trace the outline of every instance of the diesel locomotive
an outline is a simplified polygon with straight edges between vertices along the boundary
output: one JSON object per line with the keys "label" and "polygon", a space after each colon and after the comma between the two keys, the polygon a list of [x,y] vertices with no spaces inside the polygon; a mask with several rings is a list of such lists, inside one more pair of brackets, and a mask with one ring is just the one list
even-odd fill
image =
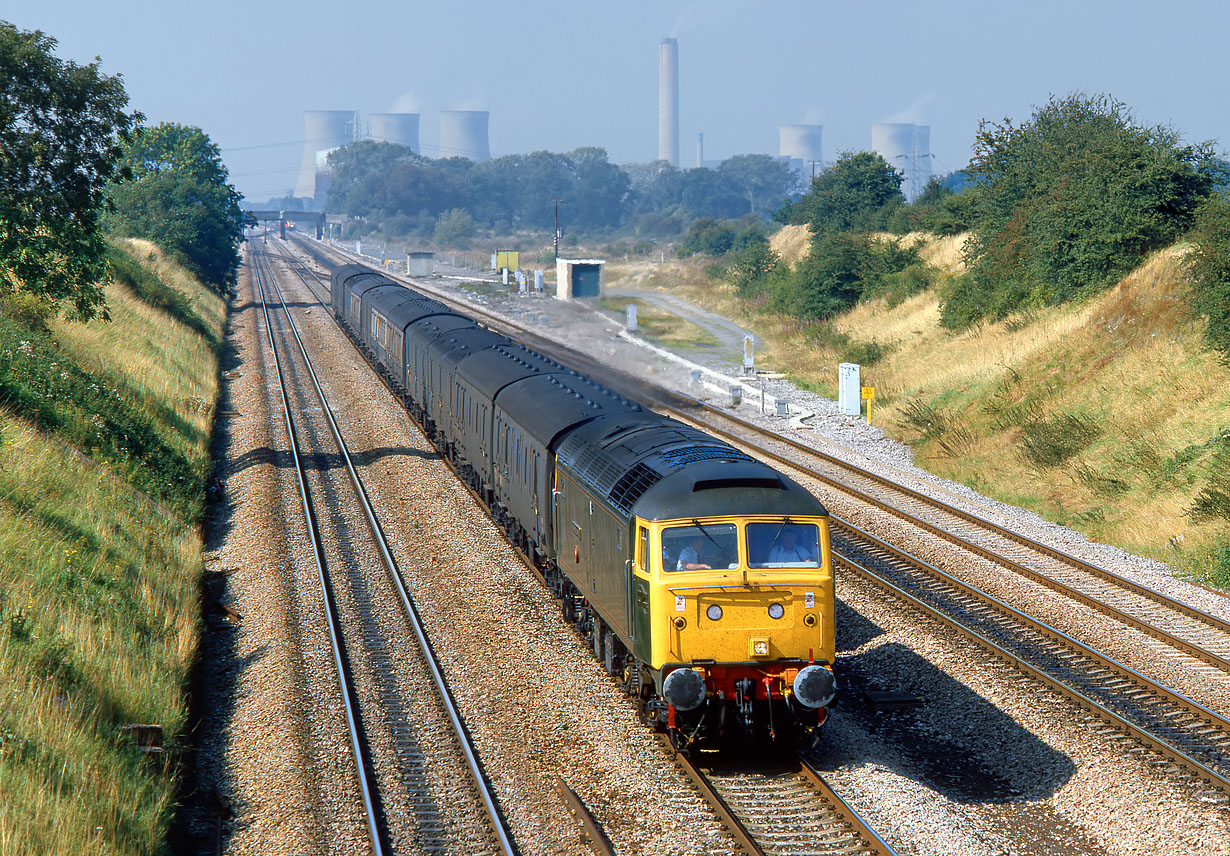
{"label": "diesel locomotive", "polygon": [[591,643],[596,658],[637,704],[643,721],[666,729],[676,747],[741,738],[790,740],[821,725],[834,698],[834,593],[827,511],[810,493],[784,475],[706,433],[661,415],[367,267],[346,264],[331,274],[331,303],[335,316],[391,385],[431,440],[487,505],[493,518],[531,561],[561,604],[562,615]]}

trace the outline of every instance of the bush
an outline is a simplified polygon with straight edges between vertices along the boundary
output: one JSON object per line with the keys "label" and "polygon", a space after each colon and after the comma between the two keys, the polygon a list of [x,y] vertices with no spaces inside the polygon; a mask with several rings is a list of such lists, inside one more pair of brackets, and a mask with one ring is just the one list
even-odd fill
{"label": "bush", "polygon": [[814,237],[810,254],[799,263],[790,275],[782,278],[776,290],[776,298],[779,308],[804,318],[824,318],[850,308],[866,295],[877,295],[909,284],[910,280],[904,273],[910,266],[921,264],[916,249],[902,246],[896,241],[865,233],[849,232],[827,232]]}
{"label": "bush", "polygon": [[1230,430],[1226,430],[1214,441],[1213,452],[1207,465],[1208,480],[1203,488],[1198,492],[1191,509],[1192,516],[1198,518],[1221,518],[1230,522]]}
{"label": "bush", "polygon": [[1079,414],[1060,414],[1052,417],[1043,417],[1022,424],[1022,452],[1026,459],[1038,466],[1059,466],[1087,447],[1103,430],[1091,417]]}
{"label": "bush", "polygon": [[1230,363],[1230,198],[1224,193],[1218,193],[1205,202],[1198,211],[1191,237],[1196,247],[1189,257],[1189,272],[1191,279],[1191,295],[1193,308],[1207,319],[1206,338],[1208,345],[1221,353],[1224,360]]}
{"label": "bush", "polygon": [[468,248],[468,241],[475,235],[475,226],[473,218],[466,209],[456,208],[441,214],[434,232],[434,239],[438,245],[464,249]]}
{"label": "bush", "polygon": [[1078,94],[1048,103],[1021,126],[983,122],[968,171],[978,186],[972,191],[970,225],[974,233],[965,248],[968,275],[955,281],[947,296],[942,319],[947,326],[960,329],[984,317],[998,320],[1022,307],[1054,304],[1084,296],[1113,284],[1139,264],[1145,254],[1174,240],[1190,226],[1198,204],[1212,191],[1213,175],[1200,167],[1211,157],[1209,146],[1183,146],[1172,130],[1137,126],[1124,105],[1107,97]]}

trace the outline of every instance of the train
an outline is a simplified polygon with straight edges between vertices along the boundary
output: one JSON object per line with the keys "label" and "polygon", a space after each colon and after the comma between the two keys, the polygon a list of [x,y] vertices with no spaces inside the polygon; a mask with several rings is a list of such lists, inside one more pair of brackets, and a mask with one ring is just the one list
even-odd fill
{"label": "train", "polygon": [[493,519],[529,560],[560,604],[562,617],[589,643],[603,668],[635,702],[642,721],[667,733],[676,749],[816,737],[836,697],[833,575],[828,512],[812,494],[780,472],[701,430],[651,411],[573,369],[504,336],[440,302],[363,265],[347,264],[333,270],[330,280],[332,310],[338,321],[386,380],[435,446],[486,505]]}

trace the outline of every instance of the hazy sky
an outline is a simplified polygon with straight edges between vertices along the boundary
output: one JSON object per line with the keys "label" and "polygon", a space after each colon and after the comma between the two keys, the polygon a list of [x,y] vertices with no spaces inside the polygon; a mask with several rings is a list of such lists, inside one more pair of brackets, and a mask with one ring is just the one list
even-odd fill
{"label": "hazy sky", "polygon": [[423,153],[435,155],[440,109],[489,109],[492,155],[540,150],[567,151],[586,145],[604,146],[616,163],[649,161],[657,156],[657,50],[663,36],[679,38],[681,165],[694,165],[696,132],[704,132],[706,160],[752,152],[777,153],[779,124],[823,123],[824,158],[832,161],[840,151],[870,148],[870,124],[892,120],[929,124],[937,173],[964,166],[981,117],[1025,119],[1052,94],[1107,92],[1128,104],[1143,124],[1171,124],[1189,141],[1217,140],[1219,150],[1230,148],[1229,3],[1222,0],[1173,0],[1167,4],[1115,0],[935,0],[928,2],[669,0],[642,2],[452,0],[436,3],[355,0],[328,3],[219,0],[189,4],[127,0],[28,0],[0,16],[23,29],[40,29],[59,40],[58,55],[84,63],[101,56],[104,72],[122,74],[133,105],[152,122],[173,121],[202,127],[222,149],[236,187],[258,201],[289,191],[298,175],[305,109],[420,112]]}

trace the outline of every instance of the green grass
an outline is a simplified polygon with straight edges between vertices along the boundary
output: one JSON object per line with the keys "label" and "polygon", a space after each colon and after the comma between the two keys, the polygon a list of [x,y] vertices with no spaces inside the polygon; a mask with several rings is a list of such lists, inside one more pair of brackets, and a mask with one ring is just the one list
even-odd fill
{"label": "green grass", "polygon": [[[148,854],[165,852],[186,715],[184,693],[199,637],[198,582],[203,569],[198,526],[208,468],[208,428],[217,392],[216,342],[221,341],[222,303],[196,288],[182,292],[187,303],[147,287],[136,293],[114,285],[107,291],[112,323],[52,324],[52,332],[40,332],[0,313],[0,795],[0,853]],[[121,729],[132,722],[162,725],[167,751],[160,756],[141,753]],[[175,317],[192,305],[192,318]]]}
{"label": "green grass", "polygon": [[626,322],[626,306],[635,304],[637,308],[638,335],[656,345],[673,351],[694,352],[719,348],[722,344],[707,330],[651,303],[635,298],[604,296],[599,299],[599,306],[617,318],[621,324]]}

